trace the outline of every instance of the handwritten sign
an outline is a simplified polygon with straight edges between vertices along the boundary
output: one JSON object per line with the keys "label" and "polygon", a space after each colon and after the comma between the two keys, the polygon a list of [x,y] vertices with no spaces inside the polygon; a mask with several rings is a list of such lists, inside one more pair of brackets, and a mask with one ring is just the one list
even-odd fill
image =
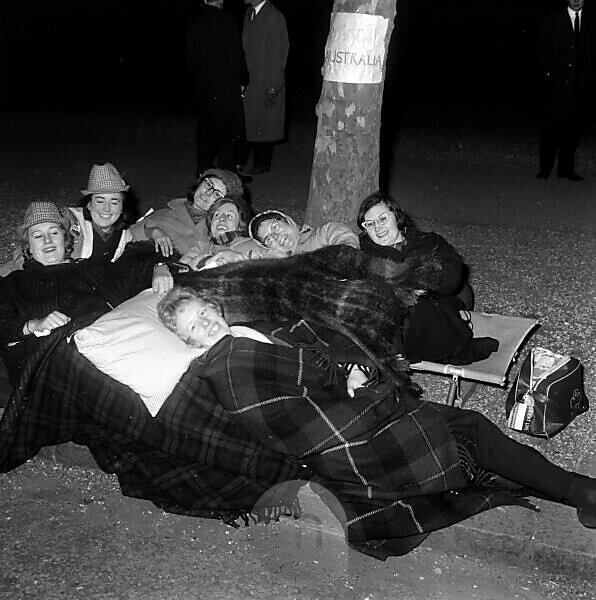
{"label": "handwritten sign", "polygon": [[385,57],[385,38],[388,27],[388,19],[377,15],[337,12],[332,13],[330,31],[326,45],[324,62],[322,71],[324,80],[348,83],[378,83],[382,81],[383,68]]}

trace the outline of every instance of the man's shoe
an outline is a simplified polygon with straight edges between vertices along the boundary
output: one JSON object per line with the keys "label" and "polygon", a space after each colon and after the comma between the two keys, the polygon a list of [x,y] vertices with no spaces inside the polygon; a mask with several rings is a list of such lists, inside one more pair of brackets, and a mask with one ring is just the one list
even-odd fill
{"label": "man's shoe", "polygon": [[595,512],[580,508],[577,508],[577,515],[578,519],[583,526],[587,528],[594,529],[596,528],[596,512]]}
{"label": "man's shoe", "polygon": [[540,170],[536,176],[537,179],[548,179],[549,175],[547,172]]}
{"label": "man's shoe", "polygon": [[559,179],[560,178],[565,178],[572,181],[582,181],[584,178],[576,173],[574,172],[570,172],[572,173],[562,174],[558,174]]}

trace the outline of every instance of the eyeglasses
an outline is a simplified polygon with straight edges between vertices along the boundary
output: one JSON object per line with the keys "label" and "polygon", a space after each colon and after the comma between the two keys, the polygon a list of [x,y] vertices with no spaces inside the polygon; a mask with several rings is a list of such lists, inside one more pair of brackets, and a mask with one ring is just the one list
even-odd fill
{"label": "eyeglasses", "polygon": [[205,184],[205,192],[207,195],[214,196],[216,200],[224,199],[226,193],[223,193],[215,187],[213,183],[209,178],[206,177],[202,180]]}
{"label": "eyeglasses", "polygon": [[366,220],[362,222],[362,226],[365,230],[370,231],[375,229],[377,225],[380,226],[385,226],[389,222],[390,214],[386,212],[380,215],[377,219],[372,219]]}
{"label": "eyeglasses", "polygon": [[267,248],[271,247],[274,241],[276,241],[283,230],[283,227],[281,227],[281,220],[277,219],[273,219],[269,228],[269,230],[262,240],[262,242]]}

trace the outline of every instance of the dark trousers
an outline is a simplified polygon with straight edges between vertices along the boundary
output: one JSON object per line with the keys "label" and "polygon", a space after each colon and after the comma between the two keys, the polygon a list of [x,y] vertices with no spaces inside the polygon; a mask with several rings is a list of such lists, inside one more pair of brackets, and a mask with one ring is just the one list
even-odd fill
{"label": "dark trousers", "polygon": [[493,423],[481,414],[475,411],[456,408],[457,412],[449,412],[447,418],[453,433],[461,435],[472,443],[472,453],[478,466],[518,484],[529,488],[556,501],[564,500],[569,490],[574,474],[553,464],[540,453],[531,447],[520,443],[507,436]]}
{"label": "dark trousers", "polygon": [[544,117],[542,125],[539,148],[540,160],[540,172],[546,175],[550,175],[558,155],[557,175],[564,177],[575,172],[575,153],[578,146],[581,132],[581,124],[579,119],[562,119],[551,117]]}
{"label": "dark trousers", "polygon": [[230,170],[235,172],[239,161],[239,141],[229,138],[218,138],[213,135],[203,118],[198,118],[195,134],[197,175],[209,168],[216,166],[219,168]]}
{"label": "dark trousers", "polygon": [[242,155],[240,162],[246,167],[248,167],[249,158],[252,151],[252,164],[251,169],[262,171],[269,171],[271,167],[272,158],[274,146],[274,142],[245,142]]}

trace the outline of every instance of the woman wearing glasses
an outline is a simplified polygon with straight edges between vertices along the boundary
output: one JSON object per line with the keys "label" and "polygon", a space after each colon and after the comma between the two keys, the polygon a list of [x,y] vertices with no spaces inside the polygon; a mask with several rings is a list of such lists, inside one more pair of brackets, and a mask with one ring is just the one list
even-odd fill
{"label": "woman wearing glasses", "polygon": [[467,283],[465,266],[460,254],[441,236],[433,232],[424,232],[417,229],[410,218],[402,209],[394,198],[384,192],[376,192],[365,198],[360,207],[358,215],[358,225],[362,231],[360,235],[360,248],[371,255],[399,262],[416,257],[440,262],[440,271],[435,285],[420,291],[418,302],[410,310],[409,317],[403,327],[403,354],[411,361],[428,360],[465,364],[486,356],[496,349],[490,337],[472,341],[472,331],[460,316],[459,310],[472,310],[474,301],[472,287]]}
{"label": "woman wearing glasses", "polygon": [[145,218],[145,234],[150,238],[153,229],[157,228],[171,238],[175,250],[182,255],[194,249],[207,252],[210,246],[209,233],[206,221],[207,212],[216,201],[228,197],[242,197],[243,193],[242,183],[236,174],[224,169],[211,168],[203,172],[189,191],[186,198],[177,198],[169,202],[167,207],[156,211]]}
{"label": "woman wearing glasses", "polygon": [[289,216],[278,210],[268,210],[260,213],[253,218],[249,225],[249,235],[268,250],[270,256],[289,256],[313,251],[323,247],[342,244],[358,248],[358,238],[349,226],[340,222],[328,222],[319,227],[315,228],[305,225],[300,226]]}

